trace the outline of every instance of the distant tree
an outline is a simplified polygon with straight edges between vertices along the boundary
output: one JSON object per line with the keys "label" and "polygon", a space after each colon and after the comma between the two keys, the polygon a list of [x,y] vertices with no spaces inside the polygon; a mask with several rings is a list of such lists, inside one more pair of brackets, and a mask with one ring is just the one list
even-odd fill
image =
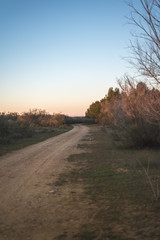
{"label": "distant tree", "polygon": [[111,88],[109,88],[108,93],[106,96],[99,101],[97,101],[91,104],[87,110],[86,113],[86,117],[93,118],[97,120],[97,122],[98,122],[104,125],[106,124],[110,124],[114,121],[113,118],[113,106],[115,102],[120,97],[120,93],[119,88],[115,88],[114,90],[111,86]]}
{"label": "distant tree", "polygon": [[53,127],[60,127],[64,125],[65,121],[65,115],[61,114],[53,114],[53,115],[50,120],[50,126]]}
{"label": "distant tree", "polygon": [[85,117],[79,116],[81,117],[77,116],[78,117],[65,116],[65,124],[94,124],[95,123],[94,119],[88,118],[89,117]]}
{"label": "distant tree", "polygon": [[115,91],[112,86],[110,89],[109,87],[108,94],[106,97],[106,100],[109,101],[114,101],[116,97],[118,97],[120,95],[119,90],[119,88],[115,88]]}
{"label": "distant tree", "polygon": [[86,112],[86,117],[93,118],[98,120],[99,115],[101,111],[101,105],[99,101],[95,101],[97,102],[92,103],[89,107]]}
{"label": "distant tree", "polygon": [[115,120],[113,117],[115,109],[115,101],[116,103],[119,97],[120,97],[120,93],[119,88],[115,88],[115,91],[112,86],[110,89],[109,87],[108,93],[101,101],[101,113],[99,115],[99,122],[103,124],[103,125],[107,124],[108,125],[116,125]]}

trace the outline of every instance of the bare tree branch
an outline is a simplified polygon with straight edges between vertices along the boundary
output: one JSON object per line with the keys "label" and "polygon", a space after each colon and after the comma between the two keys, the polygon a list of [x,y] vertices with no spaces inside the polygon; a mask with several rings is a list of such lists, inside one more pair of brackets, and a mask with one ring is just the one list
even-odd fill
{"label": "bare tree branch", "polygon": [[131,63],[137,68],[140,73],[150,79],[157,84],[160,84],[160,0],[139,0],[141,5],[141,9],[137,9],[131,0],[128,5],[131,9],[130,17],[128,19],[130,24],[135,25],[139,31],[135,34],[133,34],[134,42],[132,40],[130,45],[132,52]]}

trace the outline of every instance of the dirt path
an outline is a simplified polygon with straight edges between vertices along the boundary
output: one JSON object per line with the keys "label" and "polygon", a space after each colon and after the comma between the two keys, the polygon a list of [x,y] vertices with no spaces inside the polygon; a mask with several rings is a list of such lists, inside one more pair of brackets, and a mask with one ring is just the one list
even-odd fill
{"label": "dirt path", "polygon": [[[62,192],[57,188],[53,187],[53,184],[56,180],[59,174],[67,169],[69,163],[65,160],[69,155],[77,152],[77,145],[82,138],[89,132],[87,126],[77,125],[74,129],[68,132],[40,143],[30,146],[26,148],[4,156],[0,158],[0,240],[24,240],[28,239],[37,240],[47,240],[60,239],[55,237],[61,234],[65,236],[67,227],[69,222],[73,220],[69,218],[73,209],[78,207],[69,204],[72,199],[73,203],[73,198],[70,193],[70,189],[66,189]],[[79,222],[76,226],[78,227]]]}

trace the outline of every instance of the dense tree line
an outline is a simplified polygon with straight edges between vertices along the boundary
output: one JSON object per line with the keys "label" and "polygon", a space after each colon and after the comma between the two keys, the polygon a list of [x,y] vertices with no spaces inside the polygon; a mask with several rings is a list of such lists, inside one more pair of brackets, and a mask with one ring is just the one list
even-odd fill
{"label": "dense tree line", "polygon": [[76,117],[65,116],[65,124],[94,124],[95,123],[95,119],[94,118],[86,117],[88,116],[84,117],[76,116],[78,117],[74,116]]}
{"label": "dense tree line", "polygon": [[[91,104],[89,108],[85,114],[89,117],[94,117],[97,122],[104,125],[113,126],[124,140],[138,146],[151,146],[160,145],[160,92],[158,89],[152,88],[147,87],[146,83],[142,82],[135,84],[132,79],[126,77],[123,82],[120,83],[121,87],[121,91],[117,89],[110,88],[107,95],[101,100]],[[97,112],[97,105],[99,106]]]}

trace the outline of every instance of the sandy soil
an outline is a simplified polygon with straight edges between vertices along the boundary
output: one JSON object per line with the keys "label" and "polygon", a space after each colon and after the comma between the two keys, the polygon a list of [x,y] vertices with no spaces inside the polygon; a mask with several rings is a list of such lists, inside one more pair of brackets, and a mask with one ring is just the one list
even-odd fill
{"label": "sandy soil", "polygon": [[88,205],[89,204],[81,195],[82,189],[77,186],[75,191],[75,186],[69,185],[64,188],[59,187],[54,184],[60,173],[67,171],[69,164],[66,160],[67,157],[72,154],[78,152],[77,145],[80,141],[88,132],[88,127],[80,125],[76,125],[74,129],[68,132],[40,143],[31,146],[4,156],[0,158],[0,240],[28,240],[26,239],[38,240],[71,239],[78,232],[81,225],[86,221]]}

